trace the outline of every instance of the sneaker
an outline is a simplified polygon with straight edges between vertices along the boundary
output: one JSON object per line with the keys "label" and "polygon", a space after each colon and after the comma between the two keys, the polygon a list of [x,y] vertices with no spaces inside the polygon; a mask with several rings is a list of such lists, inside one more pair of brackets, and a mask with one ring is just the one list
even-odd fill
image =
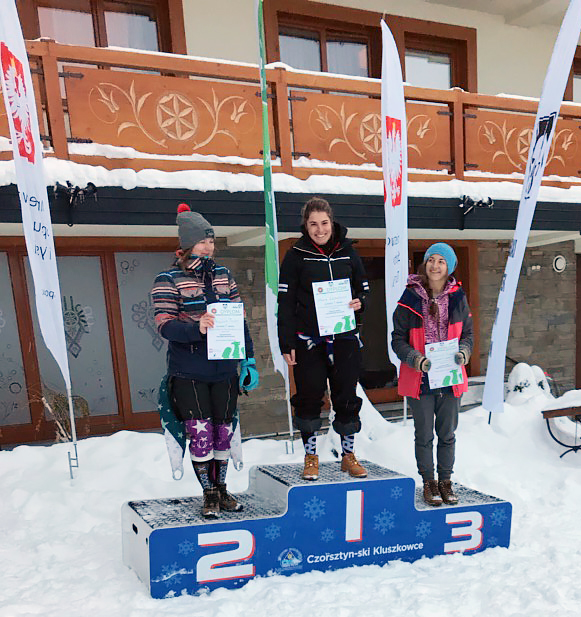
{"label": "sneaker", "polygon": [[341,471],[348,472],[351,477],[359,478],[363,478],[367,477],[367,472],[363,466],[358,462],[353,452],[343,453],[341,465]]}
{"label": "sneaker", "polygon": [[317,480],[319,476],[319,459],[317,455],[309,454],[305,454],[304,467],[302,478],[306,480]]}
{"label": "sneaker", "polygon": [[439,492],[445,504],[454,505],[458,503],[458,498],[454,492],[452,485],[451,480],[438,481],[438,486]]}
{"label": "sneaker", "polygon": [[203,493],[204,501],[202,509],[202,515],[206,518],[218,518],[220,511],[220,500],[219,493],[217,488],[212,488],[208,489],[204,489]]}
{"label": "sneaker", "polygon": [[423,493],[423,498],[426,504],[437,507],[442,505],[442,498],[439,491],[438,484],[433,478],[429,480],[424,480]]}
{"label": "sneaker", "polygon": [[219,502],[220,510],[231,512],[238,512],[243,510],[243,506],[232,494],[228,492],[226,488],[226,484],[218,484],[217,488],[219,495]]}

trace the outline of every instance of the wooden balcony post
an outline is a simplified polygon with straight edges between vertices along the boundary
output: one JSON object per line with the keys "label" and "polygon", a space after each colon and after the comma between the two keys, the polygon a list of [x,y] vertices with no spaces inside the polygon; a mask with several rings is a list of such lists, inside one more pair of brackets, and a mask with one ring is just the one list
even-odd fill
{"label": "wooden balcony post", "polygon": [[57,57],[53,55],[54,40],[44,41],[44,49],[41,55],[41,62],[44,78],[46,97],[46,110],[48,119],[49,129],[53,147],[54,154],[57,158],[64,159],[68,159],[69,157],[64,114],[60,88],[59,73]]}
{"label": "wooden balcony post", "polygon": [[282,173],[289,174],[293,173],[292,141],[291,138],[291,125],[289,111],[289,91],[286,76],[286,70],[281,67],[275,68],[275,105],[273,105],[274,114],[275,132],[278,140],[281,162],[281,169]]}
{"label": "wooden balcony post", "polygon": [[465,164],[464,121],[464,109],[463,90],[459,88],[454,88],[454,99],[451,106],[452,116],[452,121],[451,125],[452,131],[451,141],[453,168],[456,178],[460,180],[464,179]]}

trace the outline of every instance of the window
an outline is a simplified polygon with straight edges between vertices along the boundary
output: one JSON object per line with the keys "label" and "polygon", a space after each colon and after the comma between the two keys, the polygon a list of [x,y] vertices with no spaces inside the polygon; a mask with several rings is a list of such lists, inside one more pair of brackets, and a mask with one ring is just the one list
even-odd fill
{"label": "window", "polygon": [[[382,41],[379,23],[382,15],[375,12],[305,0],[270,0],[265,5],[265,20],[267,55],[269,62],[281,61],[295,68],[377,78],[381,76]],[[443,89],[458,87],[477,93],[476,29],[391,15],[386,15],[386,19],[398,47],[407,82],[416,86]]]}
{"label": "window", "polygon": [[282,27],[279,34],[280,60],[285,63],[297,69],[328,72],[332,73],[365,77],[369,76],[368,62],[369,48],[368,40],[364,38],[358,38],[347,32],[334,32],[324,27],[312,30]]}
{"label": "window", "polygon": [[406,82],[411,85],[425,88],[448,89],[452,86],[452,74],[451,67],[452,63],[450,55],[410,49],[406,48],[405,55],[405,70]]}
{"label": "window", "polygon": [[[179,1],[169,0],[18,0],[18,7],[24,33],[26,38],[49,37],[61,43],[78,45],[103,47],[112,46],[151,51],[163,51],[181,53],[185,52],[185,35],[183,35],[183,10]],[[171,24],[169,15],[170,7],[173,7]],[[172,46],[172,36],[179,40]],[[180,15],[174,18],[179,11]]]}

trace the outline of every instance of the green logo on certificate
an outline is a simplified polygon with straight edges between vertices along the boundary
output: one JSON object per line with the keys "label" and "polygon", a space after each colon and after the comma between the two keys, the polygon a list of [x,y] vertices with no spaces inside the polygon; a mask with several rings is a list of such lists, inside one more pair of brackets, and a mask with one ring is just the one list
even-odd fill
{"label": "green logo on certificate", "polygon": [[445,386],[457,385],[464,382],[462,377],[461,369],[453,369],[450,374],[444,377],[442,386],[447,387]]}
{"label": "green logo on certificate", "polygon": [[356,328],[356,324],[354,318],[348,315],[346,315],[334,326],[333,333],[337,334],[350,331]]}
{"label": "green logo on certificate", "polygon": [[222,359],[245,359],[245,349],[240,341],[233,341],[229,346],[225,347],[222,353]]}

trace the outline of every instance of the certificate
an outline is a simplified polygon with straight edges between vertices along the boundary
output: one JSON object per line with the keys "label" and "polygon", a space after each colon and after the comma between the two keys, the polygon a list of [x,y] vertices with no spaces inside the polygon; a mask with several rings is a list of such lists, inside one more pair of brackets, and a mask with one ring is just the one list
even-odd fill
{"label": "certificate", "polygon": [[461,384],[464,382],[462,367],[455,362],[454,356],[459,350],[458,340],[457,338],[446,341],[425,344],[425,354],[432,364],[428,374],[429,384],[430,388],[438,388]]}
{"label": "certificate", "polygon": [[355,329],[356,325],[354,310],[348,306],[352,299],[351,288],[349,279],[339,279],[339,280],[312,282],[316,313],[320,336],[326,336],[350,331]]}
{"label": "certificate", "polygon": [[221,302],[207,305],[207,311],[215,317],[214,328],[207,328],[208,360],[241,359],[246,359],[244,329],[244,308],[242,303],[238,302],[227,303]]}

